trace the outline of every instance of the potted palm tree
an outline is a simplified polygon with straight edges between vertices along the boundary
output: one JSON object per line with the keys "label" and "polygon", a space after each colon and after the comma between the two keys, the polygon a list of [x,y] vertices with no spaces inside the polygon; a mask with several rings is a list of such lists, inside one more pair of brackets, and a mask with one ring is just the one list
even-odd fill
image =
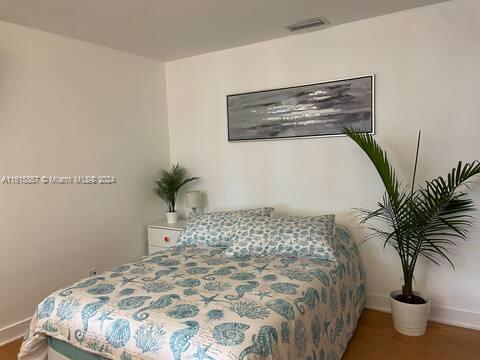
{"label": "potted palm tree", "polygon": [[399,255],[403,272],[403,285],[401,290],[393,291],[390,295],[394,326],[397,331],[406,335],[419,336],[425,333],[429,314],[430,300],[426,295],[414,291],[413,286],[414,273],[418,258],[423,257],[437,265],[445,261],[455,268],[449,256],[451,248],[457,245],[458,240],[467,240],[472,218],[470,214],[475,210],[474,203],[467,195],[469,181],[480,172],[480,163],[476,160],[470,163],[459,162],[445,178],[439,177],[416,187],[415,183],[421,134],[419,131],[412,181],[411,185],[401,186],[394,169],[389,162],[386,153],[376,142],[371,134],[360,133],[350,129],[345,129],[347,135],[359,145],[373,163],[386,189],[383,199],[375,210],[360,210],[362,224],[366,224],[373,234],[366,238],[381,237],[384,246],[391,245]]}
{"label": "potted palm tree", "polygon": [[166,212],[167,220],[168,223],[176,223],[178,219],[178,214],[176,211],[176,199],[181,188],[188,183],[200,179],[197,177],[190,177],[187,169],[179,164],[174,164],[170,170],[162,169],[159,179],[155,181],[156,185],[155,192],[161,199],[165,201],[168,207],[168,212]]}

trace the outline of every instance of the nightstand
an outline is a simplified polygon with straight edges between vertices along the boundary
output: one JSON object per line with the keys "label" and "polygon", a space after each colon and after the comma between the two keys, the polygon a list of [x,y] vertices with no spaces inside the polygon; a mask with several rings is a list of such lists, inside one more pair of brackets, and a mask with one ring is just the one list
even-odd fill
{"label": "nightstand", "polygon": [[165,220],[160,221],[155,223],[148,226],[148,253],[150,254],[160,250],[162,248],[175,246],[178,241],[179,236],[181,231],[184,227],[187,221],[183,219],[179,219],[176,223],[170,224]]}

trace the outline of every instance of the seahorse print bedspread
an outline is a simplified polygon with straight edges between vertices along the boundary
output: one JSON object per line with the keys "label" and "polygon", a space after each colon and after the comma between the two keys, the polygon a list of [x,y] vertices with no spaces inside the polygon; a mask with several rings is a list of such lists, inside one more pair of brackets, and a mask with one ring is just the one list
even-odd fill
{"label": "seahorse print bedspread", "polygon": [[337,262],[314,259],[283,257],[278,258],[256,257],[225,258],[220,248],[166,249],[135,262],[117,267],[99,276],[88,278],[52,294],[39,304],[21,349],[20,359],[46,359],[48,336],[66,341],[79,348],[112,359],[199,359],[310,359],[340,359],[353,333],[365,301],[364,290],[358,263],[358,249],[345,233],[337,231]]}

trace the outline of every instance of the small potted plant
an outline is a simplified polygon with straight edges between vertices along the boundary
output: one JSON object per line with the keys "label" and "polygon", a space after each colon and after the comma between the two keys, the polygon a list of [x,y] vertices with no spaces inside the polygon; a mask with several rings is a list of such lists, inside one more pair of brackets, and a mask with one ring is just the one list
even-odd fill
{"label": "small potted plant", "polygon": [[162,170],[159,179],[155,181],[156,185],[155,192],[161,199],[165,201],[168,207],[168,212],[166,212],[167,220],[168,223],[176,223],[178,220],[178,215],[176,211],[176,200],[180,189],[188,183],[200,179],[197,177],[189,177],[187,169],[179,164],[174,164],[170,170]]}
{"label": "small potted plant", "polygon": [[446,178],[438,177],[416,188],[415,183],[421,133],[419,133],[412,182],[410,186],[401,186],[394,169],[388,161],[386,152],[376,143],[371,134],[358,133],[350,129],[345,129],[347,135],[359,145],[373,163],[386,189],[383,199],[375,210],[360,210],[362,215],[361,223],[367,224],[373,235],[382,238],[383,246],[391,245],[399,255],[403,272],[403,285],[401,290],[393,291],[390,296],[394,326],[397,331],[406,335],[419,336],[425,333],[429,315],[430,299],[426,295],[413,291],[414,270],[420,255],[438,266],[443,260],[454,266],[449,256],[449,249],[456,245],[456,240],[467,240],[471,219],[470,213],[475,210],[473,201],[467,197],[468,183],[472,178],[480,173],[480,163],[476,161],[464,164],[460,161],[455,169],[454,167]]}

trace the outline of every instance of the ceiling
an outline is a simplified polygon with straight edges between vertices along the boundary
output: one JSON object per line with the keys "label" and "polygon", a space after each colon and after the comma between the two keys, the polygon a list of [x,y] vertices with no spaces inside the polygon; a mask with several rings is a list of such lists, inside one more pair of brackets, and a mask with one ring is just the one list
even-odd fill
{"label": "ceiling", "polygon": [[320,16],[327,18],[331,24],[335,25],[440,2],[445,0],[0,0],[0,20],[19,24],[137,54],[165,61],[292,35],[284,27],[290,23],[309,18]]}

